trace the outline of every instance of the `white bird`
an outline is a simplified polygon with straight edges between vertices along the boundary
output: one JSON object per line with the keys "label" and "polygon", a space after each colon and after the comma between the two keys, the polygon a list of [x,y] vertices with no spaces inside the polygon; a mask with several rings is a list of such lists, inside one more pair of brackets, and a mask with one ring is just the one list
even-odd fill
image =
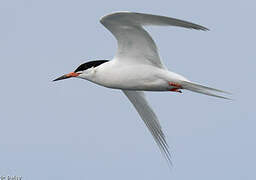
{"label": "white bird", "polygon": [[112,60],[102,60],[92,61],[82,64],[73,72],[64,75],[54,80],[55,81],[72,77],[85,79],[105,87],[122,90],[134,106],[149,130],[162,153],[171,165],[171,159],[168,145],[158,119],[154,112],[146,100],[145,96],[143,91],[171,91],[181,93],[181,89],[188,90],[208,95],[226,99],[230,99],[229,98],[221,96],[215,93],[227,93],[227,92],[193,83],[181,75],[170,71],[166,68],[160,59],[157,48],[153,40],[146,30],[142,27],[151,25],[162,26],[177,26],[185,28],[207,31],[207,28],[193,23],[173,18],[155,15],[129,12],[114,12],[116,13],[109,14],[101,18],[100,22],[117,38],[118,48],[117,52]]}

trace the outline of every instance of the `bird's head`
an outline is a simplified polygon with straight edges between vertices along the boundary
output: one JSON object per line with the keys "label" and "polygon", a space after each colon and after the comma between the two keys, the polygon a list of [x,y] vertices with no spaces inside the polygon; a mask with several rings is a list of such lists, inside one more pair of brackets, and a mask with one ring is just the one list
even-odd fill
{"label": "bird's head", "polygon": [[96,67],[108,61],[109,60],[98,60],[96,61],[92,61],[81,64],[75,71],[64,75],[58,78],[53,80],[54,81],[62,80],[65,79],[73,77],[76,77],[86,79],[92,79],[90,78],[94,75],[95,71],[95,67]]}

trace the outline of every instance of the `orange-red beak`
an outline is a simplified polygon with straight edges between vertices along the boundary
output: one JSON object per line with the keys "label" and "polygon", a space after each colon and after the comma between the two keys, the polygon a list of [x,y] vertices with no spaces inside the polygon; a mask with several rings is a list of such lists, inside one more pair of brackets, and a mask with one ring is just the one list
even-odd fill
{"label": "orange-red beak", "polygon": [[66,74],[52,81],[56,81],[65,79],[73,77],[77,77],[79,74],[80,73],[72,72],[67,74]]}

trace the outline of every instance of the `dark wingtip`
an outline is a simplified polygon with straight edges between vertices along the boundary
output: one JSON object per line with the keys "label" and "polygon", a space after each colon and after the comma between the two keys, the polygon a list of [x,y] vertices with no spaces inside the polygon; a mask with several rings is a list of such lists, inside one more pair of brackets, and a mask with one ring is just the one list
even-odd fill
{"label": "dark wingtip", "polygon": [[203,31],[210,31],[210,29],[205,27],[204,27]]}
{"label": "dark wingtip", "polygon": [[209,31],[210,31],[210,29],[203,26],[201,26],[196,30]]}

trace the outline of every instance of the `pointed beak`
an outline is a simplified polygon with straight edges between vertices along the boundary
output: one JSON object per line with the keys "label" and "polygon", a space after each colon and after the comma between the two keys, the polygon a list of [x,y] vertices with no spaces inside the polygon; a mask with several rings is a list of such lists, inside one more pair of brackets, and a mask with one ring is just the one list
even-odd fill
{"label": "pointed beak", "polygon": [[62,80],[65,79],[73,77],[76,77],[80,74],[78,73],[72,72],[67,74],[66,74],[58,78],[53,80],[54,81]]}

